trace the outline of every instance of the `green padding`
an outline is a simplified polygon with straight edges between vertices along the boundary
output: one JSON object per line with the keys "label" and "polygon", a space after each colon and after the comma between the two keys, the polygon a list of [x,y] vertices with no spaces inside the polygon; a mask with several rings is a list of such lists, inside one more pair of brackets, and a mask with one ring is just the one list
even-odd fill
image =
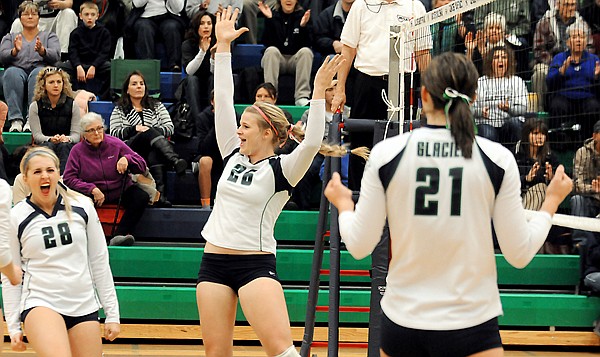
{"label": "green padding", "polygon": [[[499,322],[501,326],[546,326],[569,327],[591,327],[600,310],[600,299],[574,295],[552,294],[501,294],[501,298],[504,308],[504,316],[500,317]],[[117,287],[117,291],[122,319],[163,320],[197,320],[198,316],[195,296],[195,288],[157,287]],[[305,321],[307,298],[307,289],[286,289],[285,295],[291,322],[300,323]],[[363,290],[341,290],[340,306],[368,306],[370,297],[369,291]],[[368,323],[368,313],[340,313],[340,319],[341,323]],[[319,305],[328,305],[328,291],[321,291],[319,295]],[[317,313],[317,321],[325,322],[327,318],[327,313]],[[246,321],[239,307],[237,321]]]}
{"label": "green padding", "polygon": [[580,261],[578,255],[536,255],[529,265],[523,269],[517,269],[513,267],[506,261],[502,255],[497,255],[496,259],[498,274],[498,284],[503,285],[539,285],[562,286],[574,286],[578,284],[579,280],[579,267]]}
{"label": "green padding", "polygon": [[[153,279],[160,281],[166,279],[196,279],[203,248],[173,247],[146,247],[142,246],[126,247],[109,246],[111,270],[116,278],[130,278]],[[523,269],[517,269],[509,265],[502,255],[497,255],[496,260],[498,272],[498,281],[499,285],[574,286],[579,283],[579,256],[573,255],[536,255],[529,265]],[[279,249],[277,253],[277,268],[280,279],[285,282],[309,282],[313,256],[313,249]],[[368,258],[358,261],[351,257],[347,251],[341,251],[341,269],[348,270],[369,270],[372,261]],[[344,282],[369,282],[369,277],[348,277],[344,276],[340,279]],[[325,250],[323,261],[323,269],[329,269],[329,251]],[[322,276],[323,281],[329,280],[327,276]]]}
{"label": "green padding", "polygon": [[[295,123],[300,120],[303,114],[309,107],[307,106],[303,106],[281,105],[277,105],[282,109],[288,111],[292,116],[293,122]],[[236,112],[240,114],[249,106],[251,105],[248,104],[235,104],[235,108]]]}
{"label": "green padding", "polygon": [[[203,249],[197,248],[151,247],[127,247],[109,246],[111,270],[117,281],[121,278],[153,279],[159,281],[167,279],[189,279],[196,280]],[[313,256],[313,250],[287,249],[280,249],[277,254],[277,268],[280,279],[285,282],[297,281],[309,282]],[[352,258],[347,251],[342,251],[341,256],[341,269],[356,270],[369,270],[371,262],[369,258],[358,261]],[[370,282],[369,277],[344,277],[340,280],[344,282]],[[323,268],[327,269],[329,265],[329,251],[324,252]],[[329,280],[327,276],[322,276],[323,281]]]}
{"label": "green padding", "polygon": [[307,241],[314,242],[318,221],[319,211],[282,211],[276,222],[274,233],[275,238],[279,241]]}
{"label": "green padding", "polygon": [[26,145],[32,143],[32,135],[33,134],[29,133],[7,132],[3,132],[2,135],[6,149],[12,154],[15,149],[20,146]]}

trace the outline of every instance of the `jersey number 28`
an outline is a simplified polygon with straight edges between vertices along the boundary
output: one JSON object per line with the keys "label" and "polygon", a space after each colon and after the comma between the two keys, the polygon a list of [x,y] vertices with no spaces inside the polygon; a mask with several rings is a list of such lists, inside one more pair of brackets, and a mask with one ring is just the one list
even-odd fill
{"label": "jersey number 28", "polygon": [[[423,182],[427,185],[418,186],[415,193],[415,202],[414,215],[425,215],[434,216],[438,215],[438,200],[427,199],[427,195],[434,195],[438,194],[440,187],[440,169],[433,167],[426,167],[417,169],[416,182]],[[451,183],[450,208],[450,216],[460,216],[461,212],[462,178],[463,168],[449,168],[449,175],[452,179]]]}
{"label": "jersey number 28", "polygon": [[[45,246],[46,249],[51,248],[57,247],[57,243],[53,227],[50,226],[42,228],[42,232]],[[66,223],[62,223],[57,225],[60,240],[62,245],[67,245],[72,243],[73,241],[68,224]]]}

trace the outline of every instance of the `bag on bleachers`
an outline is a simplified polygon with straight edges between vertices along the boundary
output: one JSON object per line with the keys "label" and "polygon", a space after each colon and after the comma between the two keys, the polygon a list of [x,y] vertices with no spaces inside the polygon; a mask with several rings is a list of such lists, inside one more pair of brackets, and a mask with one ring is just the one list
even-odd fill
{"label": "bag on bleachers", "polygon": [[191,115],[190,106],[184,99],[180,99],[178,102],[173,105],[170,109],[170,114],[174,127],[174,132],[175,140],[179,139],[188,140],[192,138],[194,134],[195,124]]}

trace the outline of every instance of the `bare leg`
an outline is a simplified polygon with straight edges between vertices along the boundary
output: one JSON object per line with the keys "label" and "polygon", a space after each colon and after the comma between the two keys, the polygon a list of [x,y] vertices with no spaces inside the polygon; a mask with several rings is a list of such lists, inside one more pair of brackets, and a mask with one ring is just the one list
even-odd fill
{"label": "bare leg", "polygon": [[[210,206],[211,190],[212,183],[211,180],[211,174],[213,163],[212,157],[207,156],[202,156],[199,161],[199,168],[198,181],[200,193],[201,201],[203,207]],[[204,203],[208,202],[208,204]]]}
{"label": "bare leg", "polygon": [[80,323],[68,330],[68,335],[70,343],[72,355],[74,357],[102,357],[102,345],[100,324],[96,321],[88,321]]}
{"label": "bare leg", "polygon": [[257,335],[268,356],[275,356],[280,354],[290,347],[293,343],[286,303],[281,284],[275,280],[268,278],[258,278],[244,286],[239,291],[240,303],[245,316]]}
{"label": "bare leg", "polygon": [[213,357],[229,357],[233,356],[233,333],[235,322],[237,303],[237,297],[231,288],[223,285],[209,282],[202,282],[197,285],[196,294],[201,326],[203,343],[206,349],[206,355]]}
{"label": "bare leg", "polygon": [[45,357],[62,356],[67,357],[71,357],[70,343],[63,317],[55,311],[45,307],[35,307],[30,311],[25,320],[24,327],[28,340],[30,344],[38,356]]}

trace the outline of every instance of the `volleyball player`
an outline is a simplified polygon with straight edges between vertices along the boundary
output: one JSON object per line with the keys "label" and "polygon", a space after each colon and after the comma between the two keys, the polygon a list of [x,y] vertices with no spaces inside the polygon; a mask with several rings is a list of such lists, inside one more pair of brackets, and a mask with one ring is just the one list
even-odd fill
{"label": "volleyball player", "polygon": [[386,291],[381,302],[383,312],[381,346],[382,356],[503,356],[497,318],[502,312],[497,282],[491,223],[493,222],[500,246],[508,262],[519,269],[526,266],[542,245],[552,224],[551,217],[573,186],[561,165],[549,186],[539,215],[527,222],[521,202],[519,173],[513,155],[499,144],[475,136],[470,105],[475,96],[478,75],[474,66],[464,55],[445,53],[435,58],[423,75],[421,93],[428,126],[382,142],[374,148],[366,167],[359,200],[355,209],[350,190],[341,185],[339,175],[334,175],[324,193],[338,209],[341,236],[351,254],[358,259],[367,256],[378,243],[386,218],[389,222],[391,241],[391,256]]}
{"label": "volleyball player", "polygon": [[4,180],[0,178],[0,272],[6,276],[10,283],[15,285],[21,283],[22,274],[21,270],[16,265],[12,263],[12,257],[10,249],[9,232],[11,227],[9,223],[10,221],[10,210],[12,206],[12,191],[10,185]]}
{"label": "volleyball player", "polygon": [[59,183],[59,160],[54,152],[44,147],[34,147],[24,154],[20,167],[25,182],[31,189],[31,195],[12,208],[10,222],[12,229],[9,238],[14,263],[24,271],[23,284],[13,286],[2,276],[2,288],[5,313],[13,350],[24,350],[22,323],[29,342],[38,356],[100,357],[102,353],[101,334],[97,311],[103,306],[106,317],[105,326],[105,337],[109,340],[115,339],[120,332],[118,303],[109,265],[108,253],[102,228],[92,202],[83,196],[67,193]]}
{"label": "volleyball player", "polygon": [[304,140],[288,155],[275,156],[274,149],[284,144],[290,135],[300,139],[301,129],[289,124],[281,110],[272,104],[258,102],[246,109],[241,118],[241,124],[236,131],[230,46],[233,40],[249,29],[245,28],[236,30],[234,26],[239,11],[229,8],[217,16],[216,32],[217,44],[215,60],[215,102],[215,129],[219,149],[224,159],[224,171],[218,183],[215,204],[211,215],[202,232],[206,244],[198,277],[197,300],[201,322],[202,336],[207,356],[231,356],[236,311],[238,299],[247,320],[253,328],[268,356],[300,356],[294,348],[283,290],[277,276],[275,259],[276,243],[273,234],[274,224],[295,185],[300,181],[320,148],[325,126],[325,91],[343,60],[338,56],[324,62],[315,77],[313,97]]}

